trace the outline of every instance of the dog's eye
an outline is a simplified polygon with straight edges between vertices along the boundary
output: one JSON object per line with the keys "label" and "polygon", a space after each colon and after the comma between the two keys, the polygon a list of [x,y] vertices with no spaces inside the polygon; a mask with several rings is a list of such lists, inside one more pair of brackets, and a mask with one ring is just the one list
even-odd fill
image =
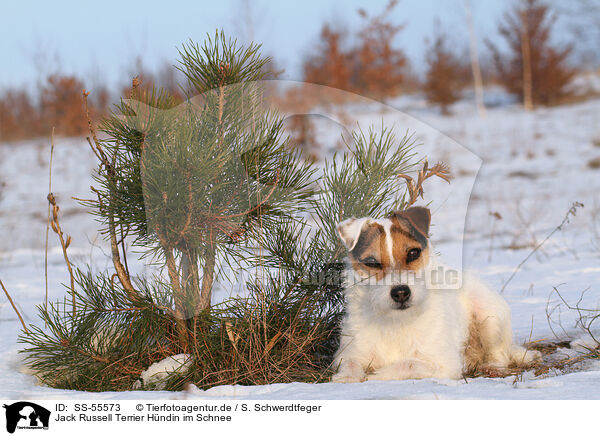
{"label": "dog's eye", "polygon": [[409,250],[407,255],[407,259],[406,262],[408,263],[412,262],[416,260],[420,257],[421,253],[421,249],[417,248],[412,248],[414,249]]}
{"label": "dog's eye", "polygon": [[381,263],[377,261],[374,257],[370,256],[366,258],[361,260],[362,263],[368,267],[372,268],[381,269],[382,267]]}

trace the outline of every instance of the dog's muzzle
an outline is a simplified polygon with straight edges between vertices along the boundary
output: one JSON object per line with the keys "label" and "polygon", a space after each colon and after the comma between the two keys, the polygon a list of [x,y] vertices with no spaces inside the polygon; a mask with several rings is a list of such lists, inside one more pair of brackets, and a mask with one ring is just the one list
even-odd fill
{"label": "dog's muzzle", "polygon": [[390,295],[392,299],[397,305],[397,309],[403,310],[409,307],[408,300],[410,299],[411,293],[409,286],[405,285],[399,285],[391,288]]}

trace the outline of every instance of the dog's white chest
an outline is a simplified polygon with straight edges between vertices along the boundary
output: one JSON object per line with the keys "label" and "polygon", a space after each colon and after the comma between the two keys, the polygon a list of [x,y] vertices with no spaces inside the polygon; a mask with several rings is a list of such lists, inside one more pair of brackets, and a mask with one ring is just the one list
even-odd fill
{"label": "dog's white chest", "polygon": [[349,307],[349,314],[344,323],[344,332],[350,336],[349,346],[361,355],[361,360],[374,368],[385,366],[398,361],[428,358],[438,360],[450,350],[461,350],[466,338],[466,325],[462,322],[465,318],[456,295],[432,294],[417,312],[393,311],[383,314],[373,313],[363,300],[354,300]]}
{"label": "dog's white chest", "polygon": [[355,338],[358,348],[364,350],[369,350],[369,357],[375,367],[384,366],[400,360],[420,358],[424,354],[432,354],[436,352],[435,344],[436,340],[435,336],[438,329],[430,325],[428,327],[422,323],[418,322],[412,325],[388,324],[381,324],[375,325],[371,324],[372,328],[358,332]]}

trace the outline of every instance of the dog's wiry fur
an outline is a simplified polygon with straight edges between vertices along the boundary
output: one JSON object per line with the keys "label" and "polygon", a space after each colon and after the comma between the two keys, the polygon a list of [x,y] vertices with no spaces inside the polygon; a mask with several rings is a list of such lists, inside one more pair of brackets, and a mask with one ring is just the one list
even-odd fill
{"label": "dog's wiry fur", "polygon": [[460,289],[430,289],[422,279],[404,283],[408,272],[420,273],[422,277],[434,270],[444,269],[433,254],[428,237],[430,214],[427,208],[414,207],[405,211],[397,212],[385,219],[352,218],[339,224],[338,231],[349,252],[349,282],[346,288],[346,314],[342,323],[341,343],[334,362],[339,371],[332,377],[335,382],[357,382],[365,379],[460,378],[465,371],[476,369],[501,371],[512,364],[529,364],[540,357],[538,352],[526,350],[512,341],[510,310],[504,299],[473,277],[464,274]]}

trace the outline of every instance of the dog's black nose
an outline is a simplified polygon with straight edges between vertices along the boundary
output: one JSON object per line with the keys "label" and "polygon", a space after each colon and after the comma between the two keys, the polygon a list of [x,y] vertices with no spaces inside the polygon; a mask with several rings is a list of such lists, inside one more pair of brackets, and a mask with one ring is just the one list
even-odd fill
{"label": "dog's black nose", "polygon": [[390,295],[393,300],[398,303],[404,303],[410,298],[411,292],[410,288],[406,285],[399,285],[391,288]]}

